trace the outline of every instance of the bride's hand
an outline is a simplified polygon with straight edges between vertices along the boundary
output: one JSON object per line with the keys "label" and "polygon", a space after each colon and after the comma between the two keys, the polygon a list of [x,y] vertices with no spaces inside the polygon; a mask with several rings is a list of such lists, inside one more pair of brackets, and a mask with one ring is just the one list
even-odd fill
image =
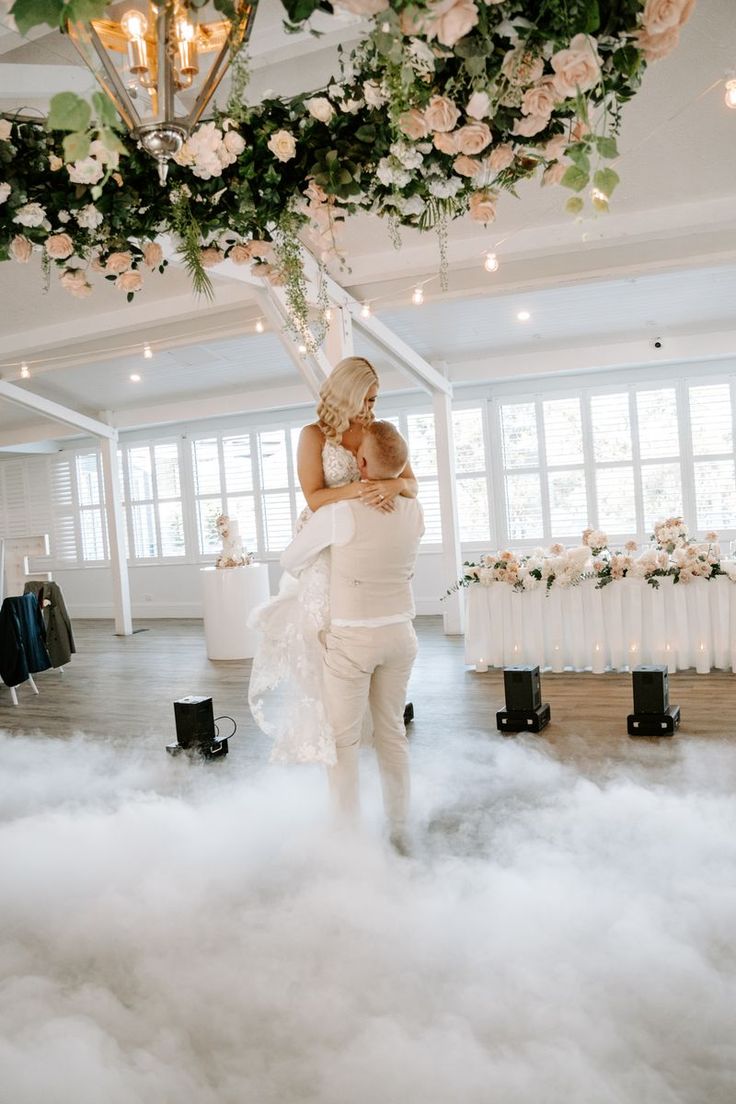
{"label": "bride's hand", "polygon": [[364,504],[373,508],[387,512],[391,512],[396,508],[394,500],[399,492],[400,485],[398,480],[369,480],[360,482],[359,497]]}

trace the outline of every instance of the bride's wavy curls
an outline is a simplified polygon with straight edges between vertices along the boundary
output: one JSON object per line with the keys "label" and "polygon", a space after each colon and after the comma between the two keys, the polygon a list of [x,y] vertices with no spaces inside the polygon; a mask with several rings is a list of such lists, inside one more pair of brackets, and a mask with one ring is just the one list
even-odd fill
{"label": "bride's wavy curls", "polygon": [[320,388],[319,399],[316,412],[320,428],[326,439],[335,442],[340,442],[343,434],[349,427],[351,419],[362,418],[365,425],[373,421],[373,412],[364,413],[365,400],[368,392],[372,387],[379,385],[378,375],[372,365],[366,358],[353,356],[340,360]]}

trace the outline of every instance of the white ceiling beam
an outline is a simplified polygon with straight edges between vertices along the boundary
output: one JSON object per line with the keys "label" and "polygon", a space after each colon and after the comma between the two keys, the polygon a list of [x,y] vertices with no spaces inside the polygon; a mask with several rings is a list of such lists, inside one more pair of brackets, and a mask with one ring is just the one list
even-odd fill
{"label": "white ceiling beam", "polygon": [[210,397],[201,397],[141,407],[125,408],[114,413],[114,423],[119,432],[149,426],[191,422],[237,415],[291,408],[312,402],[313,395],[306,382],[278,388],[268,388]]}
{"label": "white ceiling beam", "polygon": [[91,71],[81,66],[59,65],[45,65],[41,66],[32,64],[8,63],[0,65],[0,99],[12,99],[21,103],[28,99],[50,99],[56,93],[70,91],[84,96],[97,87],[97,83]]}
{"label": "white ceiling beam", "polygon": [[316,397],[319,391],[320,382],[306,356],[300,354],[291,336],[287,331],[280,300],[275,293],[276,289],[269,286],[265,286],[257,291],[258,301],[272,328],[289,358],[304,380],[312,395]]}
{"label": "white ceiling beam", "polygon": [[0,399],[5,399],[14,404],[33,411],[47,418],[97,437],[114,438],[116,431],[112,426],[87,416],[77,411],[42,397],[5,380],[0,380]]}

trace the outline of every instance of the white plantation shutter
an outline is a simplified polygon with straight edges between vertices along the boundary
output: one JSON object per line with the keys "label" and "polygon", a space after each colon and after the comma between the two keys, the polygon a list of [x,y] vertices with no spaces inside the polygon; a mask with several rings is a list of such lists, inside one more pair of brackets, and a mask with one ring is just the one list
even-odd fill
{"label": "white plantation shutter", "polygon": [[630,460],[632,456],[632,447],[629,393],[624,392],[614,394],[592,395],[590,402],[594,461],[599,462],[610,462]]}
{"label": "white plantation shutter", "polygon": [[79,511],[79,529],[81,541],[81,559],[86,562],[103,562],[107,557],[106,526],[103,516],[102,480],[101,475],[99,454],[96,450],[75,453],[76,498]]}
{"label": "white plantation shutter", "polygon": [[610,535],[634,535],[637,531],[635,479],[633,465],[624,461],[631,461],[633,454],[629,392],[592,395],[590,401],[590,412],[597,506],[598,510],[596,524]]}
{"label": "white plantation shutter", "polygon": [[546,461],[549,504],[549,527],[552,537],[576,538],[587,525],[588,508],[584,466],[582,422],[580,399],[577,397],[547,400],[542,403],[544,430],[544,444]]}
{"label": "white plantation shutter", "polygon": [[546,461],[548,467],[583,463],[582,423],[579,397],[544,401],[543,409]]}
{"label": "white plantation shutter", "polygon": [[196,499],[196,513],[198,544],[200,555],[216,555],[222,545],[215,523],[216,518],[224,511],[221,495],[222,484],[220,466],[219,442],[215,436],[201,439],[195,439],[192,443],[192,452],[194,483]]}
{"label": "white plantation shutter", "polygon": [[51,553],[51,560],[61,565],[76,562],[79,558],[79,550],[75,518],[76,512],[74,494],[73,455],[63,453],[49,459],[50,491],[53,518],[50,535]]}
{"label": "white plantation shutter", "polygon": [[487,542],[490,538],[489,512],[483,415],[480,408],[457,410],[453,414],[453,431],[457,484],[458,516],[461,542]]}
{"label": "white plantation shutter", "polygon": [[539,453],[536,417],[536,407],[533,401],[523,403],[504,403],[500,409],[503,464],[506,469],[514,468],[537,467],[539,463]]}
{"label": "white plantation shutter", "polygon": [[269,430],[258,433],[258,451],[262,500],[264,541],[266,551],[273,553],[282,551],[292,539],[294,522],[289,472],[289,461],[287,435],[285,430]]}
{"label": "white plantation shutter", "polygon": [[24,460],[2,462],[2,488],[5,507],[5,528],[2,536],[9,537],[20,537],[29,535],[26,504]]}
{"label": "white plantation shutter", "polygon": [[639,447],[642,460],[680,456],[676,393],[673,387],[637,392],[637,411],[639,431]]}
{"label": "white plantation shutter", "polygon": [[702,530],[736,529],[736,473],[733,459],[721,460],[699,461],[694,462],[696,502],[697,527]]}
{"label": "white plantation shutter", "polygon": [[729,383],[713,385],[689,387],[689,401],[693,456],[707,456],[732,453],[734,448],[731,396]]}
{"label": "white plantation shutter", "polygon": [[631,535],[637,532],[634,474],[633,467],[628,465],[615,467],[599,467],[596,472],[596,484],[598,508],[598,526],[610,535],[617,534]]}
{"label": "white plantation shutter", "polygon": [[553,536],[577,539],[587,525],[588,514],[585,473],[582,469],[554,470],[548,476],[550,511],[550,528]]}
{"label": "white plantation shutter", "polygon": [[442,537],[435,441],[435,425],[433,413],[407,414],[404,433],[409,446],[410,463],[418,482],[418,499],[424,512],[425,532],[421,543],[425,545],[441,543]]}
{"label": "white plantation shutter", "polygon": [[506,512],[508,536],[510,540],[521,540],[542,539],[544,532],[540,477],[538,473],[511,473],[506,473],[505,481]]}
{"label": "white plantation shutter", "polygon": [[656,522],[672,516],[679,516],[683,514],[682,501],[681,471],[679,462],[643,465],[641,473],[645,531],[650,535]]}
{"label": "white plantation shutter", "polygon": [[694,460],[694,475],[697,527],[701,530],[736,529],[736,475],[734,461],[733,415],[730,385],[727,383],[689,387],[689,400],[692,449]]}

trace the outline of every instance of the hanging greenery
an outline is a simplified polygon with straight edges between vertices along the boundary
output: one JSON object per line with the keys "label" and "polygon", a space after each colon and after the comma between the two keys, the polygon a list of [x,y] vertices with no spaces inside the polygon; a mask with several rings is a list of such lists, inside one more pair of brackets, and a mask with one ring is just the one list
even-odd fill
{"label": "hanging greenery", "polygon": [[[695,0],[352,0],[283,0],[290,28],[299,27],[316,11],[348,10],[366,17],[366,38],[341,61],[341,74],[317,92],[247,106],[244,102],[245,72],[237,62],[229,108],[197,128],[176,157],[165,187],[160,186],[152,159],[119,130],[104,94],[96,93],[90,106],[69,92],[55,97],[46,122],[8,115],[0,120],[0,258],[24,263],[38,250],[57,268],[62,285],[75,296],[89,296],[97,272],[131,298],[141,289],[148,271],[164,271],[166,260],[157,239],[171,234],[199,293],[208,291],[207,269],[227,258],[275,284],[283,284],[302,335],[310,317],[294,245],[298,235],[321,264],[339,251],[339,229],[344,218],[360,210],[387,217],[393,227],[438,228],[443,241],[449,221],[466,215],[483,225],[493,221],[501,193],[513,191],[520,180],[539,174],[542,184],[570,189],[567,210],[606,209],[619,179],[614,167],[622,107],[638,90],[646,65],[672,51]],[[70,17],[92,20],[105,10],[101,0],[16,0],[12,10],[21,32],[41,23],[63,26]],[[217,8],[227,15],[229,0],[217,0]]]}

